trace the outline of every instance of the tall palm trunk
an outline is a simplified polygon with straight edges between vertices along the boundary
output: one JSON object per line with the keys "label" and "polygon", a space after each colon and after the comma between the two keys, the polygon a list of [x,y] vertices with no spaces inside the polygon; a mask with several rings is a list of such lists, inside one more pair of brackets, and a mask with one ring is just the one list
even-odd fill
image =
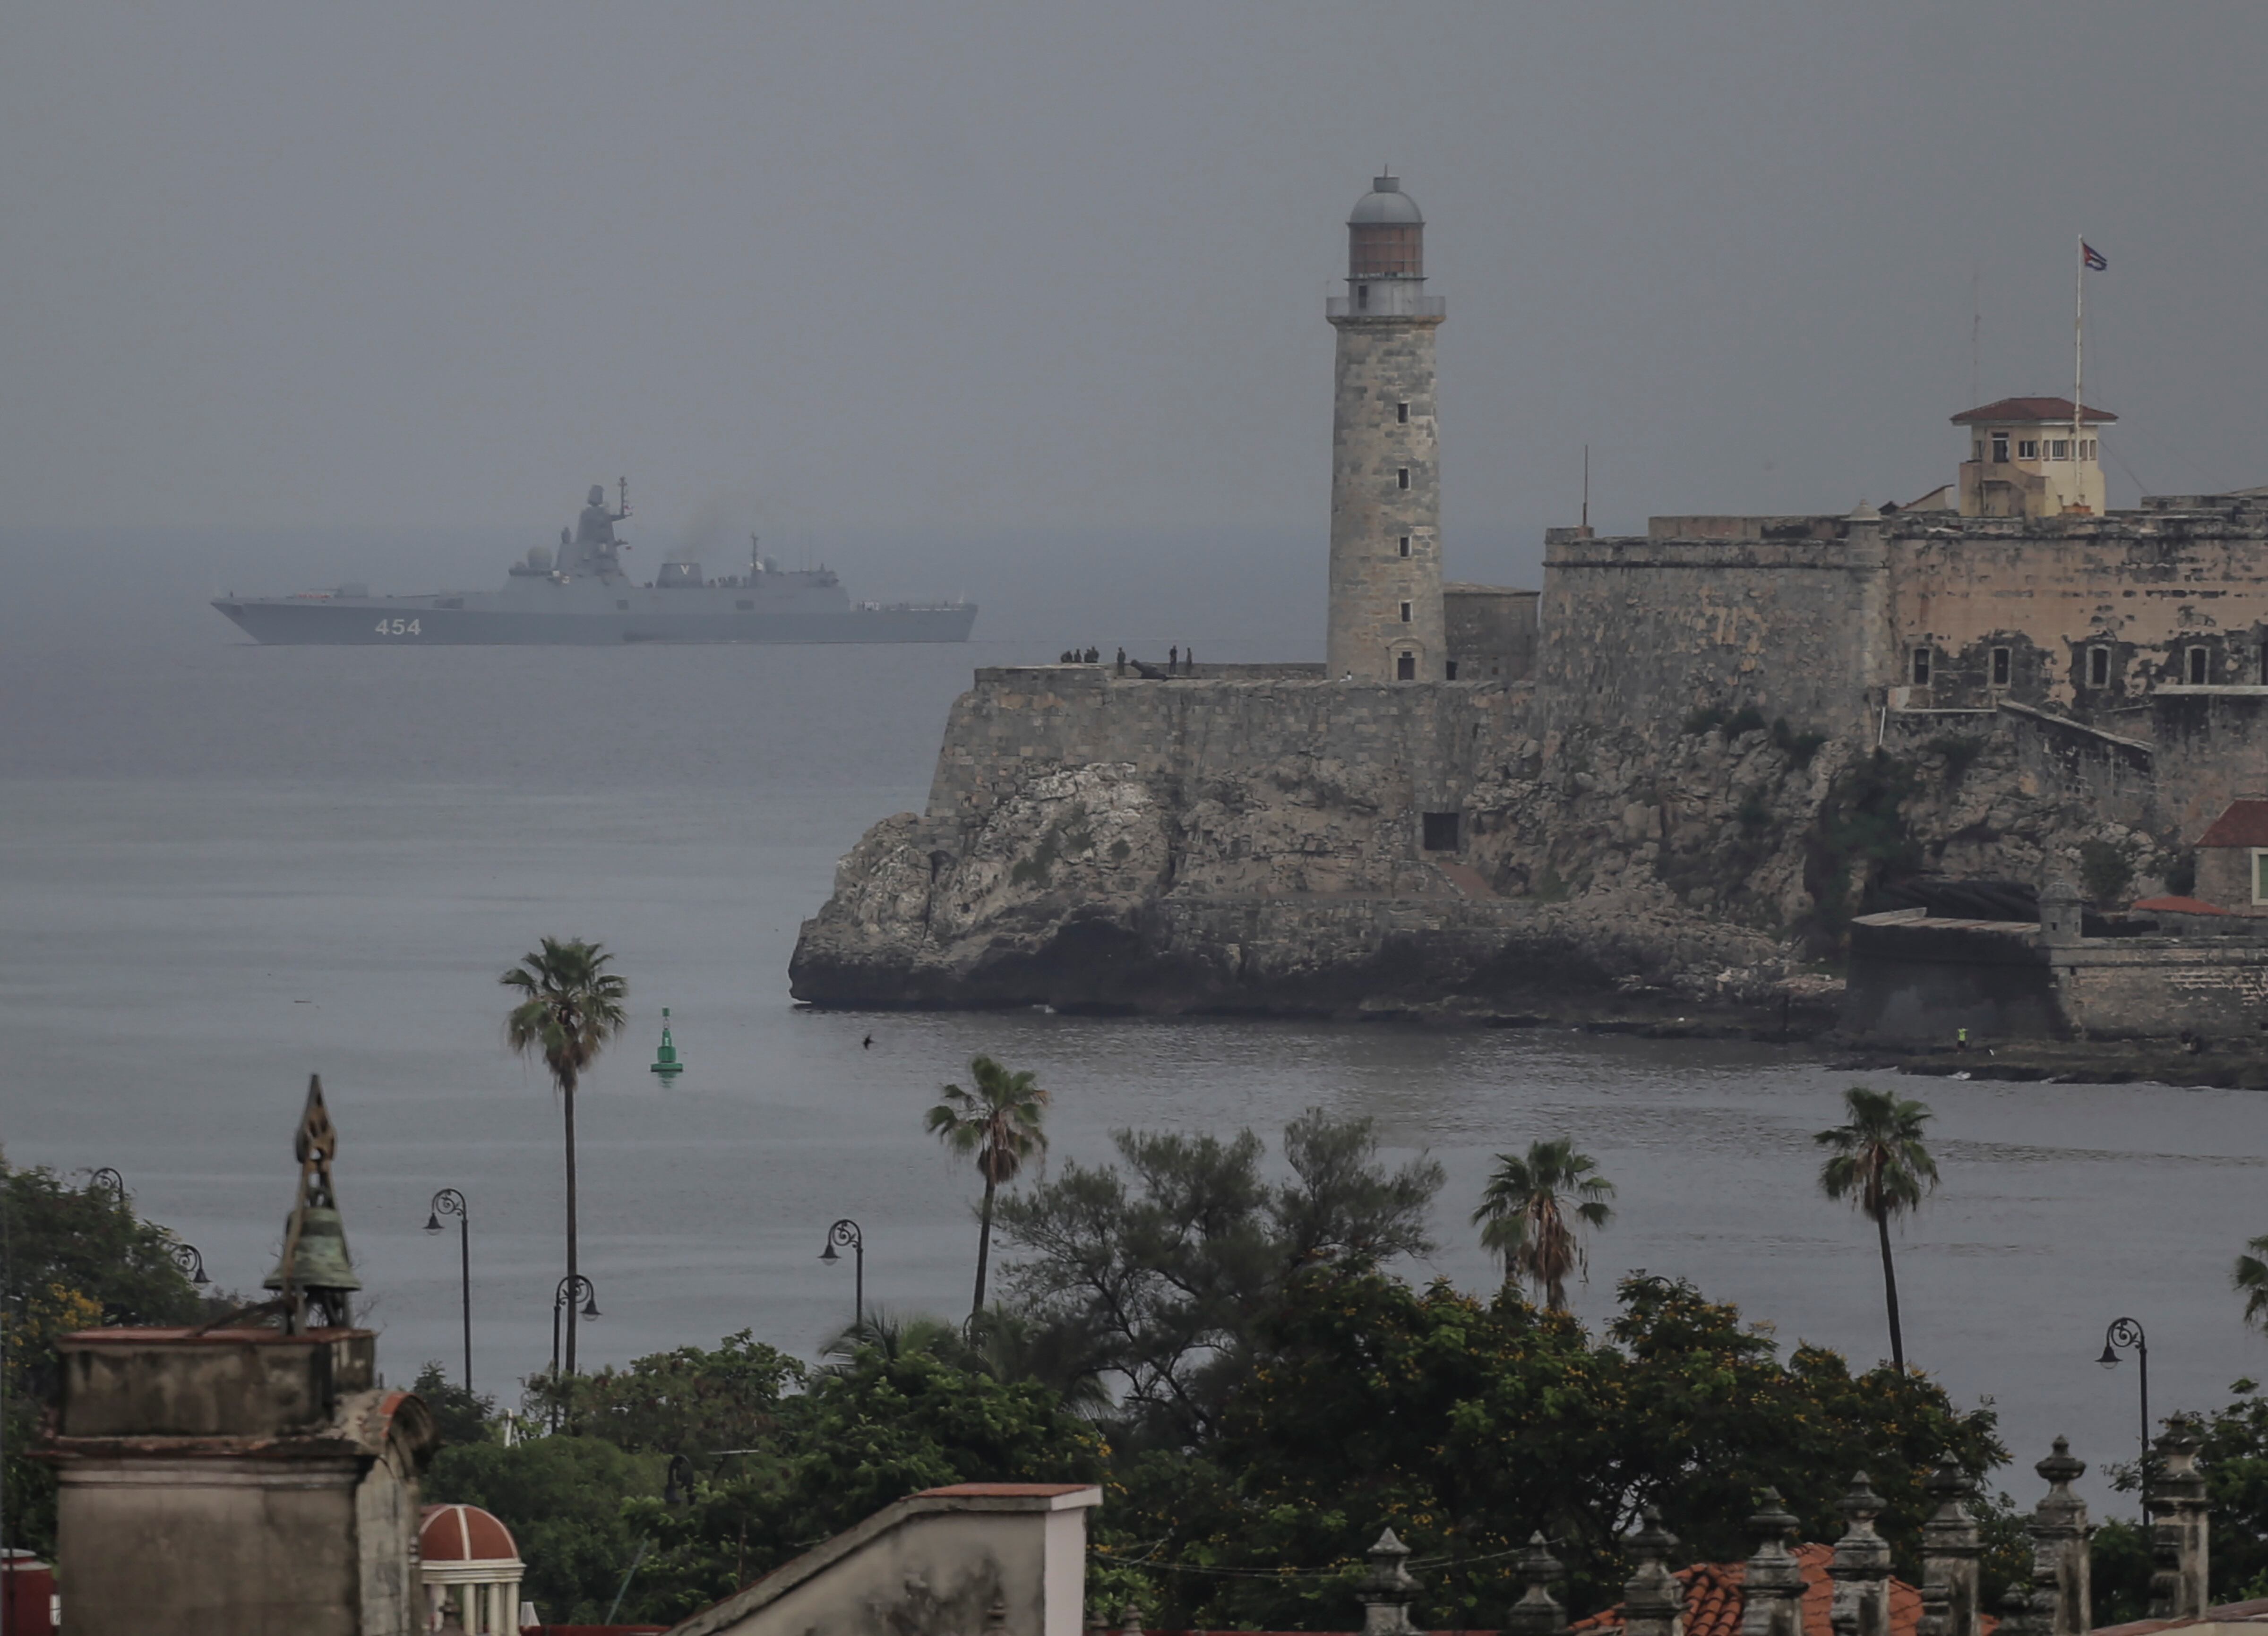
{"label": "tall palm trunk", "polygon": [[995,1194],[995,1183],[988,1173],[980,1212],[980,1242],[978,1260],[976,1265],[974,1301],[971,1315],[973,1321],[983,1310],[989,1254],[989,1242]]}
{"label": "tall palm trunk", "polygon": [[564,1361],[567,1375],[574,1376],[577,1367],[577,1323],[578,1315],[576,1296],[578,1266],[577,1215],[577,1175],[574,1086],[571,1082],[563,1085],[566,1184],[566,1234],[567,1306],[562,1320],[565,1325]]}
{"label": "tall palm trunk", "polygon": [[1886,1211],[1875,1214],[1885,1284],[1889,1334],[1895,1370],[1902,1376],[1904,1373],[1903,1349],[1898,1299]]}

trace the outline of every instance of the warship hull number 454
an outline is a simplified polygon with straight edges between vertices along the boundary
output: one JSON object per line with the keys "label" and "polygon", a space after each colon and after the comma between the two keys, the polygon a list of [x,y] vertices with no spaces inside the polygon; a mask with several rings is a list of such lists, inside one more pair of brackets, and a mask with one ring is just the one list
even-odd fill
{"label": "warship hull number 454", "polygon": [[974,603],[853,603],[828,568],[786,571],[752,548],[746,573],[705,579],[698,562],[665,561],[650,583],[634,583],[621,564],[629,542],[617,537],[614,525],[629,516],[625,483],[614,509],[595,485],[572,533],[563,527],[557,553],[539,546],[512,565],[503,590],[380,597],[353,586],[281,597],[222,597],[212,605],[260,643],[315,645],[607,645],[643,642],[712,643],[865,643],[957,642],[968,639],[977,611]]}

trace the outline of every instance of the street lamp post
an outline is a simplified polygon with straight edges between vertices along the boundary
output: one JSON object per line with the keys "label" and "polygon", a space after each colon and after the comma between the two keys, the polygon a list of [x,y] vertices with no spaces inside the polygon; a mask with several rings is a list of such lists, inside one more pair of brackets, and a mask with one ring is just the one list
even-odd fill
{"label": "street lamp post", "polygon": [[666,1505],[674,1507],[690,1504],[694,1497],[696,1473],[691,1463],[682,1452],[672,1455],[666,1469],[664,1500]]}
{"label": "street lamp post", "polygon": [[2097,1361],[2104,1369],[2115,1368],[2120,1360],[2118,1347],[2132,1347],[2136,1352],[2139,1367],[2140,1433],[2139,1485],[2145,1527],[2148,1520],[2147,1502],[2151,1453],[2148,1402],[2146,1340],[2142,1327],[2132,1317],[2119,1316],[2108,1326],[2103,1351]]}
{"label": "street lamp post", "polygon": [[454,1188],[444,1188],[432,1196],[425,1231],[437,1234],[443,1230],[442,1215],[454,1215],[460,1221],[460,1288],[465,1388],[469,1395],[472,1389],[472,1308],[470,1299],[469,1253],[469,1220],[466,1198]]}
{"label": "street lamp post", "polygon": [[863,1234],[858,1224],[846,1217],[834,1222],[828,1230],[821,1259],[831,1264],[839,1261],[838,1247],[850,1248],[854,1253],[854,1338],[863,1327]]}
{"label": "street lamp post", "polygon": [[105,1166],[95,1169],[90,1175],[86,1190],[91,1192],[99,1184],[107,1184],[112,1190],[116,1202],[122,1207],[129,1197],[121,1172],[113,1168]]}
{"label": "street lamp post", "polygon": [[210,1282],[200,1251],[195,1246],[183,1242],[176,1242],[171,1247],[170,1254],[177,1267],[189,1279],[193,1285],[201,1288]]}
{"label": "street lamp post", "polygon": [[553,1314],[551,1371],[556,1382],[560,1372],[561,1314],[578,1301],[583,1302],[580,1315],[587,1321],[602,1315],[596,1305],[594,1286],[587,1277],[578,1273],[562,1278],[556,1290]]}

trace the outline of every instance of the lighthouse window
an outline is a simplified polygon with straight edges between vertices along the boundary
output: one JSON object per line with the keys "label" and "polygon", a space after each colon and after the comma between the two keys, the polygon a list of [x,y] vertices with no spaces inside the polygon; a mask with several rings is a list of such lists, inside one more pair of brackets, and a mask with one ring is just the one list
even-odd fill
{"label": "lighthouse window", "polygon": [[1412,603],[1406,601],[1400,603],[1400,618],[1402,623],[1412,623]]}
{"label": "lighthouse window", "polygon": [[1409,468],[1398,468],[1398,488],[1405,490],[1410,488],[1410,475]]}
{"label": "lighthouse window", "polygon": [[1407,402],[1397,403],[1397,424],[1407,424],[1410,417],[1410,407]]}
{"label": "lighthouse window", "polygon": [[1398,556],[1404,558],[1410,557],[1411,551],[1410,536],[1399,536],[1398,548]]}

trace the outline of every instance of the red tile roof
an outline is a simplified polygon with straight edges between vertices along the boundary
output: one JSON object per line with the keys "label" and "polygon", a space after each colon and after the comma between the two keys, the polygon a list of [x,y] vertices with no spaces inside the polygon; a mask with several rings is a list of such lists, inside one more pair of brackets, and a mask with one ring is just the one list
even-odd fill
{"label": "red tile roof", "polygon": [[2228,916],[2231,910],[2192,897],[2176,895],[2161,895],[2137,901],[2132,906],[2136,911],[2220,916]]}
{"label": "red tile roof", "polygon": [[[2007,398],[1951,416],[1952,424],[1962,424],[1999,422],[2016,424],[2069,424],[2073,416],[2072,401],[2059,397],[2025,396]],[[2117,421],[2117,414],[2084,405],[2080,413],[2084,423],[2108,424]]]}
{"label": "red tile roof", "polygon": [[[1744,1610],[1745,1562],[1697,1564],[1675,1574],[1685,1588],[1683,1625],[1687,1636],[1738,1636]],[[1793,1547],[1806,1585],[1801,1608],[1805,1636],[1831,1636],[1832,1582],[1828,1573],[1833,1553],[1828,1545],[1806,1544]],[[1920,1591],[1900,1579],[1889,1581],[1890,1609],[1889,1636],[1916,1636],[1921,1611]],[[1611,1636],[1625,1626],[1620,1604],[1574,1623],[1570,1629],[1591,1636]],[[1990,1636],[1999,1622],[1988,1616],[1980,1620],[1984,1636]]]}
{"label": "red tile roof", "polygon": [[2206,830],[2197,844],[2201,846],[2228,847],[2268,846],[2268,800],[2239,800],[2232,802]]}

